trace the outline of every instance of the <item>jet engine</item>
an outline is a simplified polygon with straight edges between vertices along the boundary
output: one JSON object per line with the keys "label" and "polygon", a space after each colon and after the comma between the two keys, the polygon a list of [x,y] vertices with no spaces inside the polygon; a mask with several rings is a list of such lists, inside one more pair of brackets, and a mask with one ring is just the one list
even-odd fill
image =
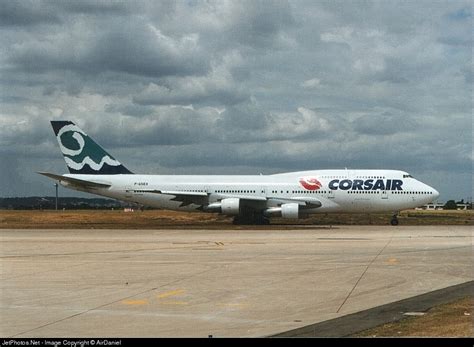
{"label": "jet engine", "polygon": [[299,205],[296,203],[285,203],[287,204],[283,204],[279,207],[271,207],[264,211],[264,216],[269,217],[276,216],[280,216],[283,218],[294,219],[298,219],[299,217]]}
{"label": "jet engine", "polygon": [[238,198],[226,198],[219,201],[221,202],[216,202],[211,204],[206,207],[205,208],[206,211],[215,212],[219,212],[225,215],[238,215],[240,211],[240,199]]}
{"label": "jet engine", "polygon": [[299,217],[299,205],[296,203],[288,203],[286,204],[282,204],[281,207],[281,212],[282,218],[294,219],[298,219]]}
{"label": "jet engine", "polygon": [[238,198],[226,198],[221,200],[221,213],[227,215],[238,215],[240,211],[240,199]]}

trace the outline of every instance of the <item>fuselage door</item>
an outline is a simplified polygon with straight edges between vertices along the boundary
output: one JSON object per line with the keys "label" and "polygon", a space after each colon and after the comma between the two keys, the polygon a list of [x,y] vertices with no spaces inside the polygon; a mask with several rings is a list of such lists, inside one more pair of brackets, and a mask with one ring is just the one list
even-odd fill
{"label": "fuselage door", "polygon": [[131,198],[133,195],[133,188],[130,186],[126,186],[125,189],[125,197],[127,198]]}
{"label": "fuselage door", "polygon": [[381,193],[381,198],[384,199],[388,199],[388,195],[386,190],[382,190]]}
{"label": "fuselage door", "polygon": [[334,199],[335,195],[334,196],[334,191],[330,189],[328,195],[328,199]]}

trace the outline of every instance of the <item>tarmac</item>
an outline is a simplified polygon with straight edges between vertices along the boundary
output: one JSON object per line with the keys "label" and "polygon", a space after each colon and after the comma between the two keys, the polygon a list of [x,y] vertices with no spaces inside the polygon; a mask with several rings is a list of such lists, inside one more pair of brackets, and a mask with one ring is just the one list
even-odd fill
{"label": "tarmac", "polygon": [[[271,337],[349,337],[355,334],[380,325],[395,322],[411,316],[421,316],[435,306],[451,303],[456,300],[462,299],[468,297],[472,298],[474,291],[474,281],[470,281],[464,283],[437,290],[395,302],[379,306],[366,310],[314,324],[277,334]],[[473,336],[474,328],[474,320],[470,335]]]}
{"label": "tarmac", "polygon": [[170,230],[16,230],[0,229],[0,337],[191,337],[232,337],[297,336],[289,332],[309,326],[468,282],[474,279],[473,269],[472,226],[345,226],[329,227],[299,226],[292,229],[279,230],[277,225],[267,229],[217,230],[178,229]]}

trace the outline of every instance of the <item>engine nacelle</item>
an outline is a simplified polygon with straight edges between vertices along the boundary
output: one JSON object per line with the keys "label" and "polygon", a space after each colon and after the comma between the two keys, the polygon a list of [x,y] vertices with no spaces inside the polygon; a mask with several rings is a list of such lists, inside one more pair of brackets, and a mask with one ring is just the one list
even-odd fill
{"label": "engine nacelle", "polygon": [[286,204],[282,204],[281,207],[281,214],[282,218],[294,219],[298,219],[299,217],[299,205],[296,203],[288,203]]}
{"label": "engine nacelle", "polygon": [[225,215],[238,215],[240,211],[240,199],[238,198],[226,198],[221,200],[221,213]]}
{"label": "engine nacelle", "polygon": [[279,207],[271,207],[265,210],[263,213],[265,217],[279,217],[291,219],[297,219],[300,217],[299,214],[299,205],[296,203],[285,203],[287,204],[283,204]]}

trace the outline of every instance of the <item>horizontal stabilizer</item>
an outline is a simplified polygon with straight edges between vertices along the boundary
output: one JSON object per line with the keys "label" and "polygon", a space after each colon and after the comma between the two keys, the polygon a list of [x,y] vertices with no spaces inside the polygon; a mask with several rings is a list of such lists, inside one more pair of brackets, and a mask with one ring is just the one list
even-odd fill
{"label": "horizontal stabilizer", "polygon": [[102,183],[74,178],[69,177],[50,173],[44,172],[37,172],[37,173],[59,181],[66,182],[73,185],[82,187],[87,188],[107,188],[111,186],[111,184],[106,183]]}

